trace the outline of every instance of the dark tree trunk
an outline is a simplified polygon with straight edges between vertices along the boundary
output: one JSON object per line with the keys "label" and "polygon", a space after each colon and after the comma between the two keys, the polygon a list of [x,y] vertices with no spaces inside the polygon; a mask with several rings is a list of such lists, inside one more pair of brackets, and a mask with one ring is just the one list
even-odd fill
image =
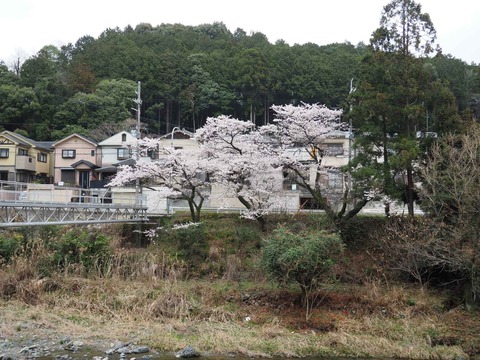
{"label": "dark tree trunk", "polygon": [[409,216],[414,216],[414,191],[413,176],[413,172],[411,164],[409,164],[407,168],[407,200],[408,212]]}

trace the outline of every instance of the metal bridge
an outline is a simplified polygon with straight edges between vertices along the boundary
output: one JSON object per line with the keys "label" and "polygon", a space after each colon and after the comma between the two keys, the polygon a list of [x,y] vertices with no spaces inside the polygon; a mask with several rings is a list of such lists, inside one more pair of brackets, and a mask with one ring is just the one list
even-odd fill
{"label": "metal bridge", "polygon": [[36,184],[0,181],[0,227],[9,227],[51,225],[82,224],[130,222],[142,222],[146,220],[147,209],[145,196],[135,192],[117,193],[107,188],[93,189],[74,188],[42,184]]}

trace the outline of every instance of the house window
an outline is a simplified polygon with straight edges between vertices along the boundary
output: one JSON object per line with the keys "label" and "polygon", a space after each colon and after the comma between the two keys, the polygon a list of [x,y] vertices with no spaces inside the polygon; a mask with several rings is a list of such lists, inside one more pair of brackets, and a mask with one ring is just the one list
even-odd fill
{"label": "house window", "polygon": [[199,180],[203,182],[208,182],[210,181],[210,177],[208,172],[199,172],[201,173],[197,173],[195,177]]}
{"label": "house window", "polygon": [[75,158],[76,156],[76,150],[62,150],[62,158]]}
{"label": "house window", "polygon": [[0,149],[0,158],[8,158],[9,156],[9,149],[1,148]]}
{"label": "house window", "polygon": [[300,204],[300,208],[305,209],[315,210],[322,209],[322,206],[312,198],[302,197],[301,196],[299,200]]}
{"label": "house window", "polygon": [[125,148],[120,148],[118,149],[117,150],[117,159],[122,160],[122,159],[126,159],[130,157],[129,149]]}
{"label": "house window", "polygon": [[16,181],[19,182],[29,182],[29,178],[28,174],[24,173],[17,173],[16,176]]}
{"label": "house window", "polygon": [[153,160],[155,160],[159,158],[158,153],[158,151],[154,150],[148,150],[147,152],[147,156]]}
{"label": "house window", "polygon": [[297,185],[295,184],[294,183],[294,178],[292,174],[288,171],[284,170],[282,171],[283,181],[283,190],[294,190],[294,189],[293,185]]}
{"label": "house window", "polygon": [[95,150],[91,150],[90,152],[90,156],[95,156]]}
{"label": "house window", "polygon": [[18,151],[18,155],[24,156],[28,156],[28,150],[21,148],[19,148]]}
{"label": "house window", "polygon": [[126,142],[127,138],[127,135],[126,134],[122,134],[122,142]]}
{"label": "house window", "polygon": [[327,155],[333,156],[337,156],[344,155],[344,151],[343,144],[341,143],[330,143],[328,144],[327,145]]}
{"label": "house window", "polygon": [[331,170],[333,171],[328,171],[327,175],[328,177],[328,185],[329,189],[337,189],[342,190],[343,188],[343,175],[340,171],[336,170]]}
{"label": "house window", "polygon": [[46,163],[47,161],[47,154],[43,153],[38,153],[37,158],[38,161],[41,162]]}

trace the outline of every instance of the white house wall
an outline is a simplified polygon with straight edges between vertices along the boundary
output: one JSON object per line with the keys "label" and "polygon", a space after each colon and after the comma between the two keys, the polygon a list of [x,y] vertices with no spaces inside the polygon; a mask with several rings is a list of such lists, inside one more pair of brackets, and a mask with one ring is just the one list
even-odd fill
{"label": "white house wall", "polygon": [[[136,138],[133,135],[126,131],[122,131],[98,143],[99,146],[116,146],[120,147],[126,143],[129,144],[133,144],[136,142]],[[122,135],[125,135],[125,143],[122,139]]]}
{"label": "white house wall", "polygon": [[161,138],[160,141],[160,147],[169,148],[173,147],[174,148],[179,148],[187,150],[188,150],[192,149],[200,151],[200,147],[197,141],[193,139],[175,139]]}
{"label": "white house wall", "polygon": [[[98,143],[98,144],[102,149],[102,159],[101,163],[103,167],[109,166],[123,160],[125,160],[129,157],[119,159],[118,156],[117,149],[124,148],[128,148],[128,144],[134,150],[137,139],[130,133],[126,131],[122,131]],[[125,138],[125,141],[122,139]]]}
{"label": "white house wall", "polygon": [[128,157],[126,158],[118,159],[117,149],[121,147],[122,146],[120,146],[113,148],[109,146],[103,146],[102,149],[102,166],[106,167],[124,160],[128,159]]}

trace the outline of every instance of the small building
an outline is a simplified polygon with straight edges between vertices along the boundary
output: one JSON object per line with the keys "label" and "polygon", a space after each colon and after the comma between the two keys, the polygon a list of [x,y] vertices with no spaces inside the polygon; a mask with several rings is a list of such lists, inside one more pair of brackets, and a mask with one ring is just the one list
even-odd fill
{"label": "small building", "polygon": [[116,174],[118,165],[132,158],[135,148],[136,137],[127,131],[122,131],[98,143],[98,145],[101,149],[101,166],[96,171],[98,175],[98,180],[105,182],[111,177]]}
{"label": "small building", "polygon": [[54,149],[54,177],[56,183],[71,186],[80,186],[84,188],[88,188],[92,179],[96,179],[96,175],[95,169],[100,168],[101,152],[96,142],[78,134],[73,134],[56,142],[52,145]]}
{"label": "small building", "polygon": [[[323,155],[320,172],[322,185],[325,194],[332,203],[339,203],[343,195],[346,188],[346,177],[341,168],[347,165],[352,155],[352,149],[349,137],[351,133],[344,131],[335,131],[328,133],[321,145]],[[297,201],[299,209],[319,209],[319,205],[314,200],[309,192],[296,184],[284,174],[285,178],[283,184],[284,193],[283,196],[295,196],[299,199]],[[309,179],[313,187],[317,173],[317,164],[313,161],[312,156],[305,148],[292,148],[287,151],[298,160],[306,164],[312,163]]]}
{"label": "small building", "polygon": [[182,129],[175,127],[171,132],[159,137],[160,147],[167,148],[172,148],[176,150],[182,150],[182,149],[186,150],[199,149],[199,145],[195,138],[193,133],[184,129]]}
{"label": "small building", "polygon": [[52,142],[38,142],[11,131],[4,131],[0,133],[0,181],[13,181],[29,183],[35,181],[49,183],[53,181],[52,152]]}

